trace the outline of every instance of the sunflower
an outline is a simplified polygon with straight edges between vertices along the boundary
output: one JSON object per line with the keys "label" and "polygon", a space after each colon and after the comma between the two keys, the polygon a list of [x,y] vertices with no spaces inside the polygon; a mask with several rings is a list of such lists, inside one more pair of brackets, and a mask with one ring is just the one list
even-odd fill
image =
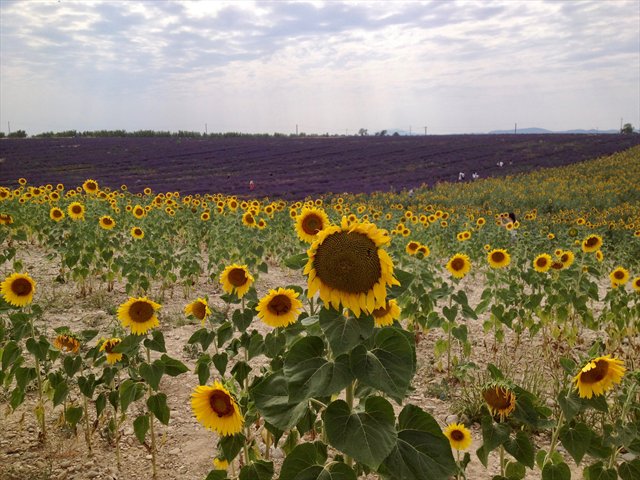
{"label": "sunflower", "polygon": [[143,239],[144,237],[144,231],[139,227],[132,227],[130,232],[131,232],[132,237],[135,239]]}
{"label": "sunflower", "polygon": [[623,285],[628,281],[630,276],[628,271],[624,268],[619,266],[610,273],[609,277],[614,288]]}
{"label": "sunflower", "polygon": [[225,268],[225,269],[220,276],[220,281],[223,287],[223,290],[227,293],[231,293],[235,292],[238,298],[242,298],[247,292],[254,281],[254,277],[249,272],[246,265],[233,264]]}
{"label": "sunflower", "polygon": [[226,470],[229,468],[229,464],[227,460],[223,458],[214,458],[212,463],[215,470]]}
{"label": "sunflower", "polygon": [[461,423],[452,423],[447,426],[443,432],[448,439],[451,447],[456,450],[461,451],[467,450],[470,447],[472,440],[470,431]]}
{"label": "sunflower", "polygon": [[302,241],[309,243],[313,243],[317,237],[317,233],[330,225],[327,214],[323,209],[311,207],[304,207],[299,215],[295,216],[295,229],[298,236]]}
{"label": "sunflower", "polygon": [[559,257],[560,262],[563,264],[563,268],[567,268],[571,266],[575,260],[575,256],[572,251],[567,250],[562,252]]}
{"label": "sunflower", "polygon": [[203,298],[198,298],[194,301],[185,306],[184,311],[186,316],[192,315],[201,321],[203,325],[207,316],[211,315],[212,312],[208,306],[207,300]]}
{"label": "sunflower", "polygon": [[485,225],[486,221],[483,217],[479,217],[476,221],[476,225],[479,227],[481,227]]}
{"label": "sunflower", "polygon": [[552,260],[551,255],[544,253],[539,255],[535,258],[533,262],[533,266],[535,270],[542,273],[547,272],[551,268]]}
{"label": "sunflower", "polygon": [[72,202],[68,207],[68,213],[70,217],[74,220],[79,220],[84,219],[85,209],[84,205],[79,202]]}
{"label": "sunflower", "polygon": [[372,315],[374,319],[376,326],[381,327],[392,325],[394,320],[399,319],[401,314],[401,310],[397,303],[398,302],[394,299],[387,301],[384,307],[378,308],[372,311]]}
{"label": "sunflower", "polygon": [[595,254],[596,258],[598,262],[602,262],[604,258],[603,254],[601,250],[597,250]]}
{"label": "sunflower", "polygon": [[618,359],[613,358],[609,355],[605,355],[594,359],[588,362],[574,378],[575,386],[581,398],[590,398],[594,395],[598,396],[603,394],[612,388],[614,384],[619,384],[626,370],[623,361]]}
{"label": "sunflower", "polygon": [[22,307],[31,303],[33,299],[33,295],[35,291],[36,282],[27,274],[13,273],[0,284],[0,292],[3,296],[6,302],[17,307]]}
{"label": "sunflower", "polygon": [[297,298],[299,294],[291,289],[278,288],[277,290],[272,290],[264,297],[260,300],[256,310],[260,319],[266,324],[272,327],[282,327],[294,323],[297,319],[303,304]]}
{"label": "sunflower", "polygon": [[510,264],[510,254],[506,250],[502,249],[494,249],[489,252],[487,258],[490,265],[493,269],[504,268]]}
{"label": "sunflower", "polygon": [[414,255],[417,253],[419,246],[420,248],[420,243],[416,241],[412,240],[407,243],[405,250],[409,255]]}
{"label": "sunflower", "polygon": [[99,219],[99,223],[100,227],[106,230],[110,230],[114,228],[116,224],[115,220],[110,216],[106,215],[104,215]]}
{"label": "sunflower", "polygon": [[132,208],[132,212],[133,216],[137,219],[140,219],[144,217],[146,213],[145,209],[141,206],[140,205],[136,205]]}
{"label": "sunflower", "polygon": [[248,211],[243,214],[242,219],[242,223],[247,226],[251,227],[255,227],[256,225],[256,221],[254,215],[249,211]]}
{"label": "sunflower", "polygon": [[632,286],[635,291],[640,292],[640,277],[637,277],[632,280]]}
{"label": "sunflower", "polygon": [[112,365],[121,360],[123,355],[122,353],[114,353],[113,350],[122,340],[119,338],[113,338],[109,339],[106,339],[102,344],[99,351],[105,351],[107,363]]}
{"label": "sunflower", "polygon": [[599,250],[603,243],[602,239],[599,235],[593,234],[583,240],[582,244],[582,248],[583,252],[588,253],[595,252]]}
{"label": "sunflower", "polygon": [[215,381],[212,386],[206,386],[200,385],[195,388],[191,396],[191,405],[197,420],[207,428],[214,431],[223,436],[232,435],[241,432],[243,425],[243,418],[238,405],[235,400],[219,381]]}
{"label": "sunflower", "polygon": [[516,406],[516,398],[515,393],[506,385],[498,382],[487,385],[482,391],[482,395],[492,416],[499,415],[500,417],[501,422],[512,413]]}
{"label": "sunflower", "polygon": [[12,215],[6,214],[0,214],[0,225],[9,225],[13,223],[14,221]]}
{"label": "sunflower", "polygon": [[210,220],[210,216],[209,212],[205,212],[207,211],[201,213],[200,218],[202,221],[206,221]]}
{"label": "sunflower", "polygon": [[466,254],[456,253],[448,262],[446,265],[447,270],[451,273],[451,275],[458,279],[462,278],[470,271],[471,267],[471,262],[469,258]]}
{"label": "sunflower", "polygon": [[416,254],[421,254],[423,259],[429,256],[430,254],[430,250],[428,246],[426,245],[420,245],[417,250]]}
{"label": "sunflower", "polygon": [[76,335],[70,332],[67,332],[57,335],[52,344],[61,351],[67,353],[78,353],[80,346],[80,342]]}
{"label": "sunflower", "polygon": [[131,297],[126,302],[120,305],[117,312],[118,318],[124,327],[130,327],[132,334],[139,335],[143,335],[153,328],[159,326],[159,321],[156,312],[162,306],[144,297],[135,298]]}
{"label": "sunflower", "polygon": [[380,247],[390,242],[390,238],[385,230],[378,229],[374,224],[355,222],[349,226],[347,219],[343,216],[341,226],[330,226],[321,231],[307,252],[308,260],[303,272],[308,278],[308,297],[312,297],[318,292],[325,305],[331,304],[335,309],[339,309],[341,304],[352,311],[359,318],[361,310],[367,313],[386,305],[386,286],[400,285],[393,275],[393,263],[387,252]]}
{"label": "sunflower", "polygon": [[87,194],[93,194],[97,193],[98,189],[98,184],[95,180],[89,179],[83,183],[82,187]]}

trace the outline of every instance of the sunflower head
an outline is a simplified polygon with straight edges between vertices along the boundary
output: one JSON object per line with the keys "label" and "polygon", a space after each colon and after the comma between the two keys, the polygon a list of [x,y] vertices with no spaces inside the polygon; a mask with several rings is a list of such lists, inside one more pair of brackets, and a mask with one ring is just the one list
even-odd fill
{"label": "sunflower head", "polygon": [[248,291],[254,281],[254,277],[250,274],[246,265],[232,264],[224,269],[220,276],[220,281],[222,285],[223,289],[226,293],[235,293],[241,299]]}
{"label": "sunflower head", "polygon": [[598,396],[603,394],[612,388],[614,384],[619,384],[626,370],[623,361],[618,359],[612,358],[608,355],[589,360],[574,379],[575,386],[581,398],[590,398],[594,395]]}
{"label": "sunflower head", "polygon": [[296,322],[302,308],[302,304],[297,298],[299,294],[291,289],[278,288],[277,290],[272,290],[264,297],[260,300],[256,310],[260,319],[266,324],[272,327],[283,327]]}
{"label": "sunflower head", "polygon": [[516,395],[507,384],[500,382],[492,382],[482,390],[482,395],[488,408],[490,413],[494,416],[498,415],[503,422],[514,410],[516,406]]}
{"label": "sunflower head", "polygon": [[95,180],[91,179],[87,179],[83,184],[82,187],[87,194],[96,194],[98,191],[98,184]]}
{"label": "sunflower head", "polygon": [[198,298],[184,307],[184,312],[187,316],[191,315],[200,320],[204,326],[205,319],[212,313],[209,307],[206,299],[202,298]]}
{"label": "sunflower head", "polygon": [[75,220],[80,220],[84,219],[85,212],[85,208],[83,204],[79,202],[73,202],[68,206],[68,210],[69,217]]}
{"label": "sunflower head", "polygon": [[135,226],[133,227],[132,227],[130,231],[131,235],[134,239],[139,240],[144,238],[144,231],[139,227]]}
{"label": "sunflower head", "polygon": [[106,230],[110,230],[114,228],[116,224],[115,220],[110,216],[106,215],[103,215],[99,220],[99,224],[101,228]]}
{"label": "sunflower head", "polygon": [[318,233],[331,224],[326,213],[322,208],[308,207],[304,207],[300,213],[294,217],[295,219],[295,229],[298,236],[303,242],[312,243],[316,238]]}
{"label": "sunflower head", "polygon": [[534,259],[533,264],[534,269],[539,272],[543,273],[548,271],[551,267],[552,263],[552,259],[550,255],[545,253],[539,255]]}
{"label": "sunflower head", "polygon": [[640,292],[640,277],[637,277],[632,280],[632,285],[633,289],[637,292]]}
{"label": "sunflower head", "polygon": [[617,288],[619,286],[626,284],[630,277],[628,270],[620,266],[612,271],[609,275],[611,282],[613,288]]}
{"label": "sunflower head", "polygon": [[472,442],[471,433],[462,423],[452,423],[447,426],[443,432],[448,439],[451,447],[456,450],[461,451],[467,450],[470,446]]}
{"label": "sunflower head", "polygon": [[78,353],[80,346],[80,342],[77,336],[73,333],[66,331],[57,335],[52,344],[62,352],[67,353]]}
{"label": "sunflower head", "polygon": [[453,277],[460,279],[469,273],[472,265],[469,257],[465,254],[459,253],[454,254],[446,264],[446,269],[450,272]]}
{"label": "sunflower head", "polygon": [[602,237],[596,234],[592,234],[585,238],[582,243],[582,248],[583,252],[588,253],[595,252],[599,250],[603,243]]}
{"label": "sunflower head", "polygon": [[215,470],[226,470],[229,468],[229,464],[227,460],[223,458],[217,458],[217,457],[213,459],[213,466]]}
{"label": "sunflower head", "polygon": [[135,205],[132,209],[132,213],[133,215],[136,219],[140,219],[144,217],[146,215],[146,211],[143,207],[139,205]]}
{"label": "sunflower head", "polygon": [[430,250],[428,246],[427,245],[423,245],[421,244],[418,248],[416,252],[416,255],[420,258],[425,258],[429,256],[430,254]]}
{"label": "sunflower head", "polygon": [[385,306],[373,310],[372,315],[374,319],[376,326],[381,327],[392,325],[395,320],[399,319],[401,314],[401,310],[395,299],[390,299],[392,300],[387,300]]}
{"label": "sunflower head", "polygon": [[27,274],[17,273],[13,273],[0,284],[0,292],[3,296],[6,302],[17,307],[22,307],[31,303],[33,299],[33,295],[35,291],[36,282]]}
{"label": "sunflower head", "polygon": [[153,328],[159,326],[159,321],[156,313],[162,306],[144,297],[134,298],[132,297],[124,303],[120,305],[117,312],[118,318],[124,327],[129,327],[134,335],[143,335]]}
{"label": "sunflower head", "polygon": [[121,342],[121,338],[111,338],[103,341],[100,347],[99,351],[103,351],[106,353],[106,357],[107,363],[112,365],[121,360],[124,354],[120,353],[116,353],[112,350]]}
{"label": "sunflower head", "polygon": [[510,254],[506,250],[502,249],[494,249],[488,253],[487,260],[491,267],[497,269],[507,267],[510,263]]}
{"label": "sunflower head", "polygon": [[198,421],[207,428],[214,431],[223,436],[232,435],[241,432],[243,425],[243,417],[237,403],[226,388],[220,382],[215,381],[213,385],[209,386],[198,385],[191,394],[191,403],[192,409]]}
{"label": "sunflower head", "polygon": [[410,255],[414,255],[417,253],[419,246],[420,248],[420,243],[414,240],[410,240],[407,244],[405,248],[406,253]]}
{"label": "sunflower head", "polygon": [[563,268],[567,268],[571,266],[574,262],[575,258],[575,256],[572,251],[568,250],[564,251],[563,250],[559,257],[560,262],[563,264]]}

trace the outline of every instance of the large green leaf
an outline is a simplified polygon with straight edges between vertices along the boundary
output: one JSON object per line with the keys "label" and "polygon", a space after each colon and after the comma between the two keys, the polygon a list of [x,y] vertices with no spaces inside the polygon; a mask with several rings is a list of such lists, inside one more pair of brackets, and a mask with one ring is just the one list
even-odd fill
{"label": "large green leaf", "polygon": [[513,439],[511,438],[504,443],[504,449],[522,464],[530,468],[534,468],[535,456],[535,449],[528,435],[525,431],[519,430]]}
{"label": "large green leaf", "polygon": [[325,359],[325,347],[322,339],[314,336],[300,338],[291,348],[286,358],[283,371],[288,380],[289,398],[291,402],[300,402],[309,398],[320,396],[329,396],[342,390],[352,381],[353,377],[349,369],[348,355],[341,355],[334,362],[330,362]]}
{"label": "large green leaf", "polygon": [[144,444],[146,434],[150,427],[150,420],[148,414],[139,415],[133,422],[134,432],[136,437],[141,444]]}
{"label": "large green leaf", "polygon": [[370,351],[363,345],[359,345],[352,350],[350,356],[351,369],[356,377],[361,383],[378,389],[400,403],[405,396],[415,371],[413,347],[400,330],[389,327],[378,331],[374,338],[373,347]]}
{"label": "large green leaf", "polygon": [[640,476],[640,459],[636,458],[630,462],[623,462],[618,468],[618,474],[622,480],[637,480]]}
{"label": "large green leaf", "polygon": [[245,444],[246,438],[242,433],[238,433],[233,435],[224,435],[220,437],[218,444],[223,453],[224,457],[229,463],[233,461],[240,451]]}
{"label": "large green leaf", "polygon": [[189,369],[182,362],[167,355],[163,354],[159,360],[164,366],[166,374],[174,377],[187,372]]}
{"label": "large green leaf", "polygon": [[406,405],[398,417],[398,440],[391,453],[385,460],[380,470],[384,477],[396,480],[426,480],[447,479],[456,472],[456,465],[452,455],[449,442],[442,432],[441,428],[432,416],[415,405]]}
{"label": "large green leaf", "polygon": [[161,379],[164,373],[165,368],[163,363],[157,360],[150,364],[146,363],[142,363],[139,368],[139,373],[144,380],[151,386],[154,391],[158,390]]}
{"label": "large green leaf", "polygon": [[244,466],[240,471],[239,480],[271,480],[273,476],[274,471],[272,462],[268,462],[261,460],[257,460],[248,465]]}
{"label": "large green leaf", "polygon": [[152,339],[146,338],[143,343],[145,347],[155,351],[166,353],[165,341],[163,334],[160,330],[152,330]]}
{"label": "large green leaf", "polygon": [[487,466],[489,452],[508,441],[511,429],[508,424],[495,424],[490,416],[484,415],[481,421],[483,440],[483,444],[476,452],[477,456],[485,467]]}
{"label": "large green leaf", "polygon": [[143,396],[145,391],[145,387],[143,383],[137,382],[129,379],[126,380],[120,385],[119,392],[121,411],[126,412],[129,405],[135,401],[139,400]]}
{"label": "large green leaf", "polygon": [[573,426],[566,424],[561,427],[559,434],[559,438],[566,450],[570,454],[577,464],[579,464],[587,450],[590,444],[593,433],[591,429],[584,423],[580,422]]}
{"label": "large green leaf", "polygon": [[319,323],[330,345],[333,355],[337,356],[348,352],[354,347],[371,336],[374,329],[374,321],[372,317],[364,314],[357,318],[347,318],[337,311],[332,309],[322,308],[319,312]]}
{"label": "large green leaf", "polygon": [[400,285],[394,285],[389,288],[387,293],[387,297],[392,299],[397,298],[404,293],[411,284],[415,277],[415,275],[397,268],[394,271],[394,275],[398,281],[399,281]]}
{"label": "large green leaf", "polygon": [[15,341],[9,341],[6,345],[2,353],[2,369],[6,370],[17,360],[21,353],[21,349]]}
{"label": "large green leaf", "polygon": [[326,465],[327,455],[327,446],[318,441],[314,443],[304,443],[297,446],[286,456],[280,474],[279,480],[356,480],[355,472],[350,467],[343,463],[332,462]]}
{"label": "large green leaf", "polygon": [[594,464],[589,466],[584,469],[583,474],[585,480],[617,480],[618,476],[616,470],[613,468],[606,468],[602,462],[598,462]]}
{"label": "large green leaf", "polygon": [[34,355],[37,360],[44,361],[46,358],[50,345],[49,341],[45,337],[41,336],[37,342],[34,338],[28,338],[25,344],[28,351]]}
{"label": "large green leaf", "polygon": [[571,472],[569,466],[563,462],[558,464],[547,463],[542,470],[542,480],[571,480]]}
{"label": "large green leaf", "polygon": [[159,421],[165,425],[168,425],[170,417],[170,411],[167,404],[167,395],[163,393],[159,393],[151,396],[147,399],[147,406],[149,409]]}
{"label": "large green leaf", "polygon": [[378,468],[397,443],[397,433],[394,427],[395,416],[391,404],[382,397],[370,397],[366,399],[364,412],[354,413],[346,402],[342,400],[336,400],[327,407],[323,417],[329,442],[334,447],[352,457],[357,461],[374,469]]}
{"label": "large green leaf", "polygon": [[250,393],[255,402],[256,407],[265,420],[281,430],[285,431],[296,425],[305,412],[307,406],[307,402],[290,402],[287,381],[281,370],[272,374],[257,380],[250,388]]}

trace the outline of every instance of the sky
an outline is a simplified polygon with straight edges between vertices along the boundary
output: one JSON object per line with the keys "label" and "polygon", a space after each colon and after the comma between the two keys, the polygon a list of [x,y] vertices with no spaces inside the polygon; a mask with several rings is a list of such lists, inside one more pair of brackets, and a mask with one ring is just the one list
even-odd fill
{"label": "sky", "polygon": [[29,135],[47,131],[111,129],[265,133],[308,133],[355,134],[363,127],[371,134],[385,128],[431,134],[478,133],[499,129],[538,127],[554,130],[620,128],[620,120],[640,127],[640,0],[375,1],[142,1],[0,0],[0,131],[24,129]]}

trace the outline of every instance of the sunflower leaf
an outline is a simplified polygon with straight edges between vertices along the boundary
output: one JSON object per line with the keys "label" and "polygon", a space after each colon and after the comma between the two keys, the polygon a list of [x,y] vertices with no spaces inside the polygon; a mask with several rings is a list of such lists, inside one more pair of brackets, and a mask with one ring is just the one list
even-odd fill
{"label": "sunflower leaf", "polygon": [[167,398],[166,394],[162,393],[158,393],[149,397],[146,403],[149,409],[159,421],[165,425],[168,425],[170,417],[170,411],[167,404]]}
{"label": "sunflower leaf", "polygon": [[634,480],[640,478],[640,459],[636,458],[630,462],[625,462],[619,465],[618,470],[618,474],[622,480]]}
{"label": "sunflower leaf", "polygon": [[568,424],[563,425],[559,433],[559,438],[562,444],[578,465],[580,463],[590,444],[593,431],[584,423],[580,422],[572,426]]}
{"label": "sunflower leaf", "polygon": [[135,436],[142,445],[144,443],[146,434],[150,427],[149,414],[140,415],[134,420],[133,425]]}
{"label": "sunflower leaf", "polygon": [[394,285],[389,288],[387,292],[387,297],[390,299],[394,299],[399,297],[406,291],[413,281],[415,277],[415,275],[403,270],[395,268],[393,273],[397,280],[399,281],[400,285]]}
{"label": "sunflower leaf", "polygon": [[144,396],[145,388],[144,384],[140,382],[135,382],[129,379],[123,382],[120,386],[119,392],[121,411],[126,412],[130,404],[138,400]]}
{"label": "sunflower leaf", "polygon": [[525,431],[519,430],[513,439],[509,438],[504,444],[504,449],[522,464],[530,468],[534,468],[535,456],[535,451],[534,447]]}
{"label": "sunflower leaf", "polygon": [[589,466],[584,469],[583,474],[585,480],[617,480],[618,476],[616,470],[613,468],[606,468],[603,462],[598,462]]}
{"label": "sunflower leaf", "polygon": [[295,270],[299,270],[303,268],[306,264],[308,260],[308,256],[306,253],[302,253],[287,258],[283,261],[287,267]]}
{"label": "sunflower leaf", "polygon": [[337,311],[332,309],[322,308],[319,315],[320,322],[320,326],[326,336],[331,348],[333,356],[337,356],[348,352],[363,341],[370,337],[374,329],[374,321],[372,317],[367,315],[363,315],[359,318],[347,318]]}
{"label": "sunflower leaf", "polygon": [[152,364],[142,363],[139,368],[139,373],[142,378],[151,386],[154,391],[158,390],[160,382],[165,370],[163,363],[157,360]]}
{"label": "sunflower leaf", "polygon": [[557,464],[547,463],[542,470],[542,480],[571,480],[571,472],[569,467],[566,463],[562,462]]}
{"label": "sunflower leaf", "polygon": [[131,334],[127,336],[111,350],[114,353],[122,353],[130,357],[138,350],[141,342],[145,337],[144,336],[136,335]]}
{"label": "sunflower leaf", "polygon": [[477,456],[485,467],[487,466],[488,456],[490,452],[507,441],[511,430],[508,424],[494,424],[493,419],[488,415],[484,415],[481,421],[483,441],[483,445],[476,451]]}
{"label": "sunflower leaf", "polygon": [[228,356],[226,352],[216,353],[212,358],[212,361],[214,365],[220,374],[220,375],[224,376],[227,367],[228,361]]}
{"label": "sunflower leaf", "polygon": [[240,472],[239,480],[272,480],[274,472],[273,462],[269,462],[261,460],[257,460],[250,464],[243,467]]}
{"label": "sunflower leaf", "polygon": [[163,354],[159,361],[154,362],[154,364],[157,362],[161,362],[164,366],[166,374],[174,377],[187,372],[189,369],[182,362],[167,355]]}
{"label": "sunflower leaf", "polygon": [[280,480],[356,480],[356,474],[350,467],[343,463],[335,462],[325,465],[327,458],[327,446],[320,442],[304,443],[297,446],[287,455],[281,469],[280,476]]}
{"label": "sunflower leaf", "polygon": [[282,371],[278,371],[270,375],[257,379],[250,388],[250,395],[254,399],[256,407],[265,420],[280,430],[285,431],[296,425],[305,412],[307,407],[307,402],[296,403],[289,400],[288,382]]}
{"label": "sunflower leaf", "polygon": [[144,342],[144,346],[150,349],[150,350],[157,351],[162,353],[166,353],[165,341],[162,332],[158,330],[152,330],[152,339],[145,338]]}
{"label": "sunflower leaf", "polygon": [[79,356],[65,356],[63,363],[63,367],[65,372],[67,376],[71,378],[78,372],[82,365],[82,358]]}
{"label": "sunflower leaf", "polygon": [[221,436],[218,445],[222,451],[224,455],[225,460],[232,462],[236,457],[244,445],[246,438],[242,433],[238,433],[233,435],[227,435]]}
{"label": "sunflower leaf", "polygon": [[73,427],[75,427],[82,417],[83,413],[83,407],[75,407],[71,406],[66,409],[64,413],[65,417],[65,421],[69,423]]}

